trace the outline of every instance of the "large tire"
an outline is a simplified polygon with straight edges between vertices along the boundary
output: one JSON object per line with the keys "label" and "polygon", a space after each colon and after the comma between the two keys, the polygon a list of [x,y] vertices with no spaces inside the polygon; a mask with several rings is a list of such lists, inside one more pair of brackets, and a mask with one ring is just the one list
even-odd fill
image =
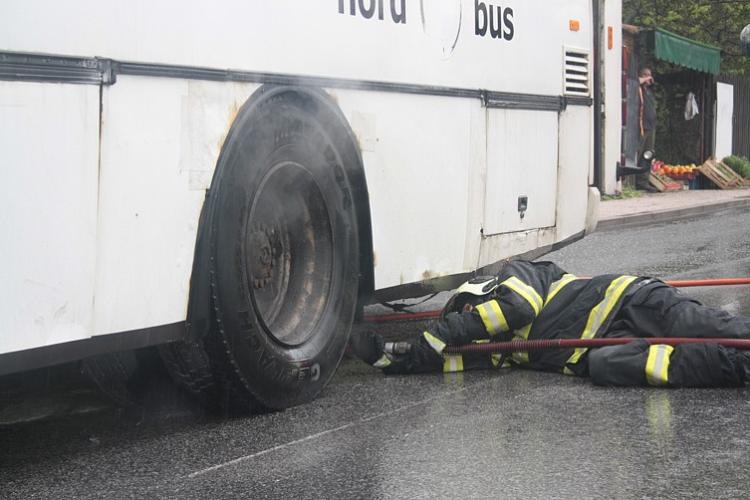
{"label": "large tire", "polygon": [[98,387],[101,392],[117,405],[123,407],[143,406],[146,395],[153,379],[160,371],[159,359],[154,350],[146,349],[140,349],[102,354],[81,360],[81,372],[86,376]]}
{"label": "large tire", "polygon": [[353,162],[361,169],[361,159],[346,122],[325,94],[284,87],[263,87],[243,106],[226,140],[217,167],[210,217],[210,280],[218,333],[228,364],[242,387],[265,406],[277,410],[309,401],[320,392],[333,375],[345,349],[357,302],[359,263],[357,223],[350,184],[344,166]]}

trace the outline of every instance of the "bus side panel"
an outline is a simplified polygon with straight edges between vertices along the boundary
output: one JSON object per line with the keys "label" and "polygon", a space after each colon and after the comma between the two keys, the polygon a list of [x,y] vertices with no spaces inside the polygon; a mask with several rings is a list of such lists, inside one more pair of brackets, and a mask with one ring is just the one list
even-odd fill
{"label": "bus side panel", "polygon": [[132,330],[186,320],[189,287],[200,211],[225,137],[239,108],[258,85],[221,83],[125,76],[118,78],[117,84],[104,89],[103,105],[101,186],[95,321],[94,332],[100,334]]}
{"label": "bus side panel", "polygon": [[[488,109],[486,201],[484,235],[527,230],[555,226],[555,202],[557,195],[558,146],[558,113],[526,110],[504,110]],[[527,200],[527,209],[521,214],[519,204],[522,197]]]}
{"label": "bus side panel", "polygon": [[[592,39],[591,0],[389,0],[234,0],[206,1],[190,0],[130,0],[126,2],[94,0],[3,0],[0,4],[0,49],[5,50],[108,57],[120,60],[346,78],[554,95],[562,93],[560,46],[566,43],[589,48]],[[567,30],[570,18],[581,21],[579,32]],[[377,13],[366,15],[361,10],[377,4]]]}
{"label": "bus side panel", "polygon": [[[585,227],[584,222],[594,215],[589,212],[597,207],[589,207],[589,171],[593,161],[593,111],[590,107],[570,106],[554,118],[559,119],[559,141],[556,147],[557,153],[556,203],[552,207],[555,211],[555,226],[486,236],[482,238],[480,255],[478,267],[487,266],[511,256],[533,251],[581,234]],[[534,173],[529,173],[528,161],[514,167],[528,174],[527,178],[516,180],[523,187],[524,182],[545,183],[544,177]],[[487,188],[489,193],[492,189],[508,189],[514,186],[504,187],[498,178],[497,184],[490,181],[488,176]],[[549,134],[533,134],[534,139],[541,142]],[[540,148],[532,145],[530,154],[532,158]],[[529,203],[530,210],[534,201],[530,196]],[[541,189],[549,190],[550,186],[545,184]],[[515,195],[511,201],[518,203]],[[488,206],[491,206],[488,194]]]}
{"label": "bus side panel", "polygon": [[571,106],[560,114],[559,123],[559,153],[560,161],[557,209],[557,220],[558,240],[564,240],[582,231],[588,208],[588,181],[589,169],[593,162],[592,154],[593,150],[593,109],[589,107],[575,107]]}
{"label": "bus side panel", "polygon": [[[131,330],[184,320],[198,217],[223,140],[240,106],[258,86],[254,85],[172,80],[121,76],[116,85],[105,89],[102,146],[101,208],[95,334]],[[478,254],[480,234],[478,225],[472,233],[473,245],[466,245],[467,220],[480,221],[482,212],[468,214],[469,198],[483,199],[483,191],[471,192],[470,186],[483,188],[483,183],[469,182],[468,162],[478,163],[484,158],[473,158],[470,144],[485,140],[485,114],[479,100],[331,89],[330,93],[340,106],[355,133],[363,155],[370,196],[376,267],[376,288],[383,288],[473,269],[479,255],[466,256],[465,248],[473,246]]]}
{"label": "bus side panel", "polygon": [[556,236],[557,232],[555,227],[550,228],[546,228],[493,235],[482,238],[481,243],[481,248],[478,267],[490,266],[495,264],[504,259],[510,258],[518,255],[533,252],[541,248],[548,247],[554,244],[557,240]]}
{"label": "bus side panel", "polygon": [[86,338],[90,335],[93,309],[96,236],[99,116],[99,88],[94,86],[6,82],[0,82],[0,227],[3,233],[0,248],[0,281],[4,292],[0,300],[0,353],[8,352]]}
{"label": "bus side panel", "polygon": [[[371,204],[376,288],[396,286],[472,269],[476,264],[476,255],[466,265],[465,238],[470,198],[482,196],[482,192],[470,192],[468,165],[472,156],[472,136],[484,137],[484,117],[480,101],[475,99],[451,99],[440,97],[336,90],[331,91],[355,132],[363,155]],[[479,239],[478,227],[473,237]]]}
{"label": "bus side panel", "polygon": [[[622,119],[622,102],[621,98],[622,88],[622,31],[621,27],[622,11],[622,3],[617,1],[606,1],[605,6],[605,29],[603,35],[602,48],[604,59],[604,69],[603,74],[605,101],[604,150],[604,191],[611,194],[616,191],[617,183],[616,170],[621,157]],[[609,37],[609,29],[612,31],[611,47]]]}

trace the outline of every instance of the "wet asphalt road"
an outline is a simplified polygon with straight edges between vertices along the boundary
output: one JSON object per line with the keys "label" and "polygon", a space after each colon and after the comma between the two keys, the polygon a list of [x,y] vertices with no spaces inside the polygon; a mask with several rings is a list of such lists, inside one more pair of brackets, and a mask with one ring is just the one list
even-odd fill
{"label": "wet asphalt road", "polygon": [[[744,498],[750,489],[750,389],[701,390],[609,389],[595,387],[585,380],[552,374],[517,371],[480,372],[387,378],[355,360],[346,360],[328,388],[316,402],[283,412],[225,420],[201,415],[163,385],[144,412],[122,412],[105,405],[92,405],[90,413],[0,427],[0,498],[481,498],[602,498]],[[750,212],[726,212],[698,219],[595,234],[546,258],[581,276],[613,271],[652,275],[664,278],[750,277]],[[691,294],[709,304],[750,315],[750,290],[747,286],[691,290]],[[392,331],[419,330],[416,324],[389,327]]]}

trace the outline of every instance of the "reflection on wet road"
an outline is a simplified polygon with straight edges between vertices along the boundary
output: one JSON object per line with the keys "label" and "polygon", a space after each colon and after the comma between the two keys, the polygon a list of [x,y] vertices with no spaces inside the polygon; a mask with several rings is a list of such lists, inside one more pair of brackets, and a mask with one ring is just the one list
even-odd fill
{"label": "reflection on wet road", "polygon": [[[226,420],[199,416],[177,403],[143,415],[122,414],[112,410],[0,428],[0,496],[7,498],[128,497],[217,498],[479,498],[600,498],[680,498],[685,497],[736,498],[746,496],[750,455],[750,389],[695,390],[609,389],[592,386],[588,381],[560,375],[521,371],[477,372],[446,376],[383,377],[379,372],[353,360],[346,360],[331,385],[316,402],[284,412]],[[581,242],[545,257],[580,275],[614,272],[649,274],[665,278],[750,277],[750,214],[730,212],[701,219],[616,232],[596,233]],[[750,314],[750,286],[686,290],[707,304]]]}

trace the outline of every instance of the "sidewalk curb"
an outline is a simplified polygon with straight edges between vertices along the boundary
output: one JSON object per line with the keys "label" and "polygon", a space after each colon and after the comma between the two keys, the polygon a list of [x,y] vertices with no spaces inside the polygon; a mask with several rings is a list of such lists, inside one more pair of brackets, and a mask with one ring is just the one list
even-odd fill
{"label": "sidewalk curb", "polygon": [[738,208],[750,208],[750,196],[738,199],[722,202],[672,210],[667,210],[656,212],[651,212],[639,213],[612,218],[599,221],[595,232],[617,229],[629,228],[663,222],[693,217],[712,213],[724,210]]}

